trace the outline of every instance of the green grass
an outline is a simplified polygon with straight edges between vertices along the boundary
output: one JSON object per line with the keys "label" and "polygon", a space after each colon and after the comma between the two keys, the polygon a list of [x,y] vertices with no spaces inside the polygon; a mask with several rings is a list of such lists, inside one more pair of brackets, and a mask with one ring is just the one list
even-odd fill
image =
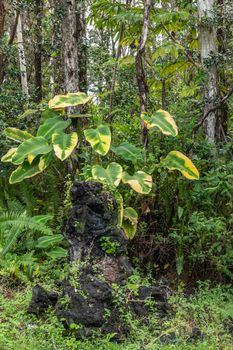
{"label": "green grass", "polygon": [[[229,287],[218,286],[211,289],[207,283],[202,283],[195,295],[186,298],[181,288],[169,298],[172,308],[171,314],[167,319],[161,320],[161,318],[155,316],[151,316],[147,325],[141,323],[133,318],[129,315],[125,315],[125,319],[130,325],[132,329],[131,333],[125,341],[119,344],[115,343],[111,341],[111,335],[102,337],[97,333],[92,339],[86,340],[76,340],[71,334],[67,334],[62,325],[56,318],[51,311],[48,314],[43,320],[39,320],[27,313],[27,309],[31,295],[31,286],[21,289],[16,289],[3,286],[0,287],[0,350],[104,350],[170,350],[174,349],[179,350],[228,350],[232,349],[233,339],[230,334],[226,325],[233,317],[233,308],[232,291]],[[198,328],[202,333],[202,338],[191,341],[190,338],[191,332],[194,327]],[[166,344],[165,338],[169,338],[173,333],[171,342]]]}

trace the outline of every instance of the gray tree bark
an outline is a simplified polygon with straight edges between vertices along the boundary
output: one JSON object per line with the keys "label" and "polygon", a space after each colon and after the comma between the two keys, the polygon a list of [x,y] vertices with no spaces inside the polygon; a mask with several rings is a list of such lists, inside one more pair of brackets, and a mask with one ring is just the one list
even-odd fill
{"label": "gray tree bark", "polygon": [[17,32],[18,44],[19,60],[20,68],[21,82],[22,90],[24,94],[28,95],[28,88],[27,71],[27,67],[25,54],[24,47],[23,34],[22,17],[20,14],[18,20]]}
{"label": "gray tree bark", "polygon": [[[204,113],[215,105],[219,98],[218,79],[218,74],[217,67],[213,59],[218,52],[217,43],[217,32],[213,20],[213,15],[215,0],[198,0],[198,9],[200,22],[199,31],[200,42],[201,58],[203,68],[207,75],[205,87],[205,97],[206,101],[204,109]],[[217,109],[209,113],[209,114],[204,123],[206,138],[210,143],[215,144],[218,137],[219,131],[218,129],[222,127],[219,122],[219,110]]]}
{"label": "gray tree bark", "polygon": [[43,0],[36,0],[35,3],[35,13],[36,17],[35,32],[34,56],[35,81],[35,102],[40,102],[42,98],[42,28],[43,4]]}

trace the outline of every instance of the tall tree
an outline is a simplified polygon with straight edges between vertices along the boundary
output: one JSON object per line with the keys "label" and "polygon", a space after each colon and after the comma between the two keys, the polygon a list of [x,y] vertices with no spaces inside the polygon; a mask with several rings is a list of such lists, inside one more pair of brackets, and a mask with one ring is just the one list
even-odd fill
{"label": "tall tree", "polygon": [[79,89],[83,92],[87,92],[87,54],[86,33],[86,7],[85,0],[78,0],[77,3],[77,28],[76,35],[77,39],[78,57],[78,69]]}
{"label": "tall tree", "polygon": [[[5,20],[5,16],[6,12],[5,7],[4,0],[0,0],[0,44],[1,44],[4,32]],[[3,69],[4,54],[3,53],[0,47],[0,81],[2,81]]]}
{"label": "tall tree", "polygon": [[[151,0],[144,0],[144,13],[143,17],[142,30],[136,56],[136,67],[137,81],[139,93],[140,101],[140,114],[144,113],[147,109],[148,97],[148,89],[144,64],[145,64],[145,57],[146,43],[148,35],[149,25],[149,19],[151,4]],[[142,143],[146,148],[148,141],[148,134],[146,126],[143,120],[142,123],[142,130],[141,137]]]}
{"label": "tall tree", "polygon": [[[205,97],[206,101],[204,109],[204,114],[210,109],[214,106],[219,99],[218,76],[217,66],[214,59],[218,52],[217,43],[217,31],[214,24],[214,10],[215,0],[198,0],[198,8],[200,23],[199,30],[201,57],[203,68],[206,73],[205,93]],[[220,137],[221,130],[222,126],[220,122],[219,115],[219,109],[216,109],[211,112],[205,120],[204,122],[206,138],[210,143],[215,144]]]}
{"label": "tall tree", "polygon": [[24,48],[23,31],[22,18],[22,14],[20,14],[18,20],[17,32],[18,44],[19,60],[20,68],[21,82],[22,90],[24,94],[28,95],[28,86],[27,71],[27,67],[25,53]]}
{"label": "tall tree", "polygon": [[77,15],[76,11],[77,9],[76,4],[76,0],[63,0],[64,16],[62,26],[62,50],[63,56],[64,78],[64,90],[67,92],[75,92],[79,90],[79,84],[78,63],[78,59],[77,36]]}
{"label": "tall tree", "polygon": [[35,81],[35,102],[40,102],[42,98],[42,28],[43,4],[43,0],[35,0],[35,34],[34,55],[34,59]]}

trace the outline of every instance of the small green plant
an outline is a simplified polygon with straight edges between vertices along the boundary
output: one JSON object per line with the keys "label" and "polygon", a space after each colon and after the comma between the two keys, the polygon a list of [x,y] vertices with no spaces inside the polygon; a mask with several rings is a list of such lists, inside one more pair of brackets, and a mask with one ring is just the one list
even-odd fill
{"label": "small green plant", "polygon": [[106,254],[109,255],[114,255],[118,250],[120,246],[118,242],[113,241],[108,237],[103,236],[100,240],[101,247]]}

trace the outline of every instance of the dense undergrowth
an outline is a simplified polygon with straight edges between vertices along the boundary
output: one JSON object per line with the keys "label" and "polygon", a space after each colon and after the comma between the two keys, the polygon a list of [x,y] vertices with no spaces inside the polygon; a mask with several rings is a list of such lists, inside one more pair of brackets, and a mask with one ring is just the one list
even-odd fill
{"label": "dense undergrowth", "polygon": [[[165,317],[161,318],[153,307],[147,320],[135,320],[129,313],[122,316],[131,329],[130,334],[119,342],[114,342],[114,333],[103,337],[97,332],[90,338],[76,340],[72,334],[77,325],[68,329],[64,329],[62,322],[58,321],[52,310],[48,311],[41,320],[28,314],[27,310],[31,295],[31,284],[14,286],[2,278],[0,290],[0,306],[1,310],[0,327],[0,350],[7,350],[107,350],[168,350],[172,349],[183,350],[195,349],[202,350],[232,350],[233,314],[232,289],[229,285],[221,286],[211,286],[209,282],[201,282],[191,296],[187,294],[181,282],[176,291],[169,291],[169,303],[172,311]],[[50,288],[54,287],[49,278]]]}

